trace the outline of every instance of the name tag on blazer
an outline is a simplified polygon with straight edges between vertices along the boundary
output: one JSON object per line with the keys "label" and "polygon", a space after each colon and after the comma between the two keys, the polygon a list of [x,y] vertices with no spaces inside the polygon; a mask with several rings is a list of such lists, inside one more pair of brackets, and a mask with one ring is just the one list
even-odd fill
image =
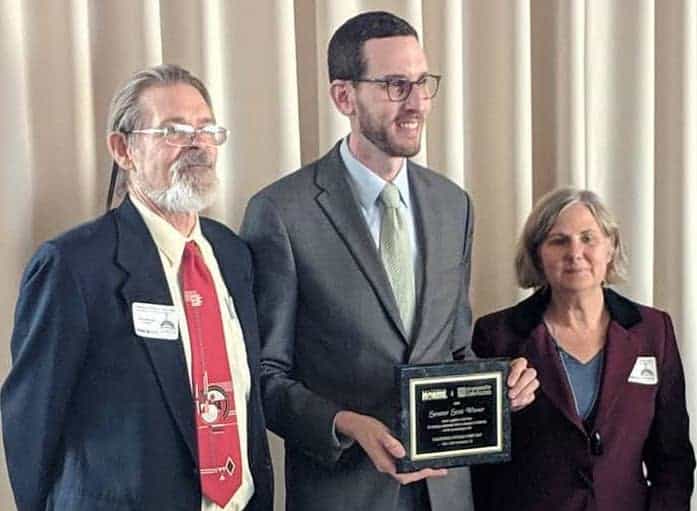
{"label": "name tag on blazer", "polygon": [[636,361],[628,379],[628,382],[648,385],[654,385],[658,382],[656,358],[652,356],[648,356],[644,357],[637,357]]}
{"label": "name tag on blazer", "polygon": [[136,302],[132,303],[132,313],[134,329],[137,335],[147,338],[170,340],[177,340],[179,337],[179,326],[176,311],[174,305],[164,305]]}

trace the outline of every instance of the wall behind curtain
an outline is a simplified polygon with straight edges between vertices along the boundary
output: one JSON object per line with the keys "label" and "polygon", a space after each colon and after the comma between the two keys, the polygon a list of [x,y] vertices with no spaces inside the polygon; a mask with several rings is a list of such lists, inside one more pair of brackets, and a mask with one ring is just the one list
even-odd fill
{"label": "wall behind curtain", "polygon": [[[25,262],[40,242],[103,211],[109,162],[104,141],[106,110],[113,90],[137,69],[162,62],[181,64],[195,72],[209,85],[219,121],[231,129],[231,138],[220,154],[221,195],[209,214],[238,228],[247,199],[264,185],[321,155],[349,130],[347,122],[332,110],[327,93],[326,48],[331,33],[347,18],[365,9],[387,9],[405,17],[419,30],[433,71],[444,75],[418,162],[429,164],[471,192],[477,205],[472,296],[476,315],[507,305],[524,296],[515,284],[511,261],[516,237],[536,197],[559,185],[588,187],[599,193],[616,213],[629,250],[631,279],[620,289],[636,300],[669,310],[675,322],[687,375],[689,409],[697,430],[697,271],[697,132],[697,8],[695,0],[261,0],[255,3],[242,0],[0,0],[0,136],[5,160],[0,191],[0,257],[7,267],[0,292],[0,377],[10,366],[8,342],[19,278]],[[13,509],[4,464],[0,474],[0,509]],[[279,442],[274,438],[276,468],[281,469]]]}

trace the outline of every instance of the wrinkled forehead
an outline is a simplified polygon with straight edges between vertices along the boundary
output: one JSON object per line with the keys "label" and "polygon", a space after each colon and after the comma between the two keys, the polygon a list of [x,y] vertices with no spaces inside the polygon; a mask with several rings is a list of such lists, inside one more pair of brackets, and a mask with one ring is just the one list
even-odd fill
{"label": "wrinkled forehead", "polygon": [[152,86],[144,90],[139,97],[139,106],[143,122],[155,125],[159,125],[166,122],[177,122],[196,126],[216,121],[212,111],[199,91],[191,85],[183,83]]}

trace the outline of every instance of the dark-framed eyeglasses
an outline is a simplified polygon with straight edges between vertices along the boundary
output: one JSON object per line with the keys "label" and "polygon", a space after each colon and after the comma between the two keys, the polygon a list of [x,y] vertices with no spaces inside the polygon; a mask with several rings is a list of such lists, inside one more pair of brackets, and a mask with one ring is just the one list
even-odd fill
{"label": "dark-framed eyeglasses", "polygon": [[166,144],[176,147],[187,147],[193,145],[195,140],[204,145],[213,146],[220,146],[227,140],[228,130],[222,126],[212,125],[208,125],[198,128],[185,124],[174,123],[170,125],[159,128],[147,128],[131,130],[128,134],[142,134],[158,136],[164,140]]}
{"label": "dark-framed eyeglasses", "polygon": [[422,96],[423,99],[431,99],[437,94],[441,77],[440,75],[429,74],[425,74],[417,80],[413,81],[403,77],[371,78],[353,79],[352,82],[360,82],[380,84],[386,90],[389,100],[395,102],[405,101],[410,95],[415,85],[418,91]]}

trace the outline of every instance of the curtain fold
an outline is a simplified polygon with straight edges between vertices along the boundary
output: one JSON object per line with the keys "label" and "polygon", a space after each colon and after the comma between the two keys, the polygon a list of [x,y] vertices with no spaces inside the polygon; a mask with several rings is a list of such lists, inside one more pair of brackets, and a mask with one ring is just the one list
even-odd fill
{"label": "curtain fold", "polygon": [[[417,161],[431,166],[469,191],[474,198],[476,219],[472,296],[476,316],[510,304],[525,295],[516,286],[513,269],[514,244],[534,200],[557,186],[588,187],[599,193],[618,218],[630,259],[630,279],[619,289],[635,300],[666,309],[674,319],[686,372],[693,441],[697,436],[697,336],[697,170],[697,3],[693,0],[345,0],[207,0],[0,0],[0,107],[5,121],[0,128],[5,159],[0,190],[0,257],[6,262],[7,275],[0,293],[0,376],[8,372],[11,319],[21,270],[40,242],[103,212],[110,162],[105,144],[107,106],[113,91],[137,69],[162,62],[181,64],[202,78],[210,88],[218,121],[230,129],[230,138],[219,154],[220,196],[208,213],[237,229],[249,197],[262,187],[324,153],[350,129],[347,120],[335,111],[328,93],[326,50],[331,35],[343,21],[364,10],[385,9],[407,18],[419,31],[433,72],[444,75]],[[0,509],[14,508],[4,466],[0,463]],[[282,507],[282,442],[273,439],[280,511]]]}
{"label": "curtain fold", "polygon": [[[661,3],[661,9],[656,9],[655,29],[656,35],[655,66],[656,103],[655,107],[656,133],[654,166],[656,219],[654,244],[655,264],[652,276],[655,305],[671,312],[680,344],[682,358],[687,377],[688,408],[692,421],[692,439],[694,445],[697,429],[697,378],[693,377],[697,369],[697,270],[694,263],[697,259],[697,228],[694,220],[697,215],[697,4],[690,0],[671,0]],[[697,497],[693,497],[692,506],[697,505]]]}
{"label": "curtain fold", "polygon": [[521,295],[515,283],[512,255],[517,237],[532,200],[531,83],[530,7],[528,2],[508,2],[504,0],[467,3],[467,24],[464,29],[470,51],[466,56],[465,70],[470,107],[466,121],[470,126],[467,131],[470,138],[471,160],[468,173],[475,205],[475,242],[473,254],[472,292],[475,315],[508,305],[517,300]]}

